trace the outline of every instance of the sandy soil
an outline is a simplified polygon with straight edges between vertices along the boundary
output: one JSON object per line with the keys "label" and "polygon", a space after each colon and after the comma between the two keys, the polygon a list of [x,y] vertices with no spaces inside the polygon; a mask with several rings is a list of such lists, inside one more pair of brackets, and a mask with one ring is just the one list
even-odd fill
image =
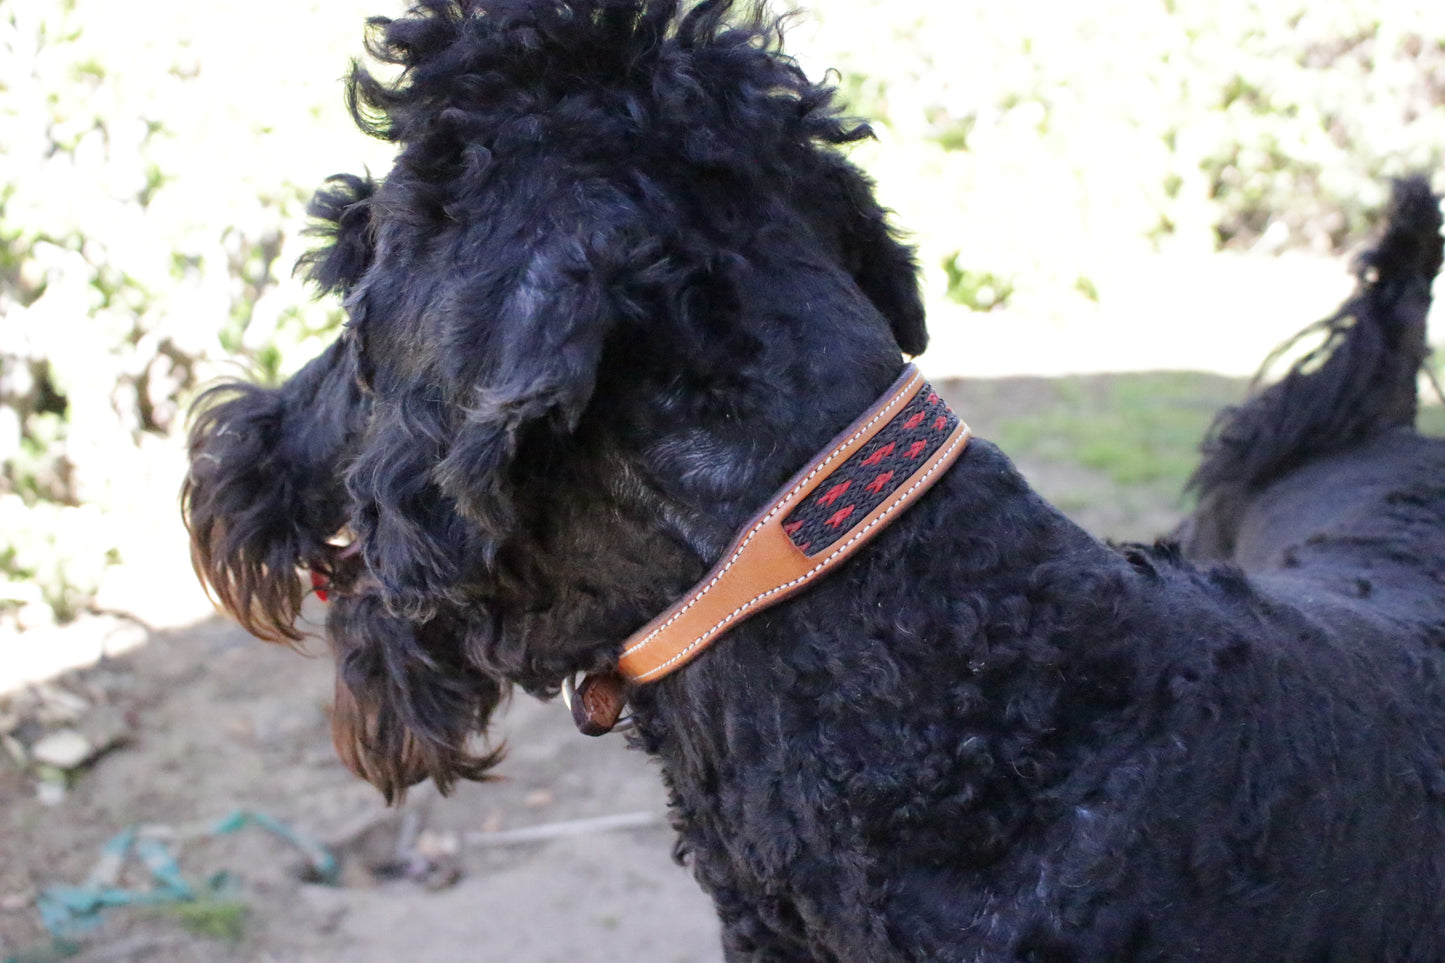
{"label": "sandy soil", "polygon": [[[279,837],[257,829],[178,845],[182,872],[197,882],[225,869],[237,887],[226,897],[247,907],[239,941],[189,933],[180,918],[165,910],[116,910],[83,942],[82,961],[186,961],[601,960],[711,961],[720,958],[710,904],[672,860],[660,783],[641,755],[626,751],[620,738],[590,740],[578,735],[562,707],[518,698],[503,723],[513,749],[500,782],[464,786],[448,800],[423,789],[399,810],[389,810],[335,761],[324,716],[331,682],[329,662],[266,647],[218,618],[186,631],[162,631],[128,656],[62,678],[55,686],[89,703],[85,713],[120,712],[129,740],[81,773],[62,802],[47,807],[13,766],[0,771],[0,853],[0,944],[6,953],[35,949],[44,939],[30,896],[48,885],[85,879],[107,839],[126,826],[204,827],[238,809],[265,813],[330,845],[342,862],[339,886],[302,882],[303,854]],[[631,827],[540,840],[507,842],[507,831],[540,826],[553,833],[574,821],[618,815]],[[434,862],[409,878],[385,879],[402,835]],[[135,865],[130,878],[146,881]]]}

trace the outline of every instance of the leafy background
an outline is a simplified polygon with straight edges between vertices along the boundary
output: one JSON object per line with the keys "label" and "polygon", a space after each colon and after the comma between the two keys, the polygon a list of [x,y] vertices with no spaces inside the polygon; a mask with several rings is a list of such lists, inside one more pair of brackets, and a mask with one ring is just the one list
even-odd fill
{"label": "leafy background", "polygon": [[[314,303],[290,270],[304,248],[304,200],[332,172],[387,169],[387,149],[356,134],[344,113],[338,80],[359,48],[364,15],[397,11],[378,0],[225,0],[123,4],[108,0],[0,0],[0,626],[13,632],[105,607],[112,568],[173,537],[185,406],[200,384],[240,365],[266,379],[285,375],[315,352],[340,320],[335,303]],[[1103,0],[1089,4],[830,0],[793,24],[793,49],[813,74],[832,68],[853,112],[874,120],[878,138],[855,152],[918,243],[935,312],[1082,325],[1123,303],[1127,279],[1165,254],[1201,264],[1224,257],[1336,256],[1363,235],[1385,196],[1388,175],[1439,168],[1445,145],[1445,5],[1407,0]]]}

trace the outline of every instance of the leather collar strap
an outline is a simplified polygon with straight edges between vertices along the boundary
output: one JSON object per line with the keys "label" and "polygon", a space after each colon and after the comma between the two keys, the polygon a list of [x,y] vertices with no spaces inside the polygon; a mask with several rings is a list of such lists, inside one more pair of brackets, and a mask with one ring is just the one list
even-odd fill
{"label": "leather collar strap", "polygon": [[627,685],[653,682],[688,663],[730,627],[797,592],[852,555],[930,487],[963,451],[971,432],[910,364],[877,404],[835,438],[819,456],[789,481],[766,507],[748,523],[711,572],[684,597],[625,641],[616,673],[589,673],[571,702],[575,722],[584,733],[596,736],[612,730],[625,704]]}

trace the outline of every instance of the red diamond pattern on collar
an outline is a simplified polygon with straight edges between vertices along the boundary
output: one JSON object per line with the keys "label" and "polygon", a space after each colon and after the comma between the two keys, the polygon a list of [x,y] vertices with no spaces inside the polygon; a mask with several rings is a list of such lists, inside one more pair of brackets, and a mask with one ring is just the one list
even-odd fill
{"label": "red diamond pattern on collar", "polygon": [[960,420],[929,384],[924,383],[911,402],[882,429],[870,443],[843,463],[785,518],[782,528],[795,545],[811,558],[827,550],[850,530],[849,519],[866,516],[907,480],[921,461],[925,461],[944,443]]}

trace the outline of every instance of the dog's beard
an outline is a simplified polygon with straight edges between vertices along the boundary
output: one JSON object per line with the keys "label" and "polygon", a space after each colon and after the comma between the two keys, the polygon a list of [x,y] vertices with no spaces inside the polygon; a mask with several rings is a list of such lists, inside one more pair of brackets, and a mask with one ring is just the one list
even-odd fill
{"label": "dog's beard", "polygon": [[336,689],[332,720],[333,739],[339,756],[351,771],[376,786],[390,803],[399,801],[408,787],[430,776],[444,793],[459,779],[481,780],[502,757],[501,749],[473,751],[472,740],[481,734],[509,689],[503,682],[479,670],[466,655],[466,623],[453,612],[419,623],[393,615],[378,596],[366,591],[334,600],[327,621],[327,637],[336,660]]}

